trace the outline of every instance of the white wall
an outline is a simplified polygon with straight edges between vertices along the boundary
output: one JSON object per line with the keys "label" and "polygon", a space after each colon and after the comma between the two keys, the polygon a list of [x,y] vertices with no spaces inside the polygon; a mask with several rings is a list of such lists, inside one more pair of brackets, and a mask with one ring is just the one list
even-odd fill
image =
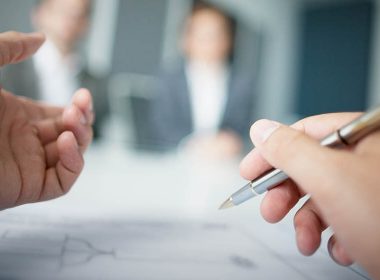
{"label": "white wall", "polygon": [[[215,2],[221,3],[241,15],[249,22],[259,27],[263,33],[265,41],[264,60],[262,71],[261,90],[262,98],[260,104],[262,116],[268,118],[291,120],[294,107],[296,88],[296,80],[299,52],[299,10],[303,2],[331,2],[332,0],[249,0],[212,0]],[[372,107],[380,104],[380,0],[374,0],[376,6],[374,28],[370,75],[369,77],[370,93],[368,107]]]}
{"label": "white wall", "polygon": [[114,47],[118,9],[119,0],[95,0],[93,18],[91,28],[89,35],[88,45],[86,47],[90,71],[100,74],[108,73],[111,68],[113,47]]}
{"label": "white wall", "polygon": [[213,2],[222,4],[230,10],[235,13],[242,16],[246,22],[259,29],[262,33],[264,41],[263,50],[263,58],[260,83],[259,88],[261,96],[259,116],[286,121],[294,109],[295,91],[298,50],[298,28],[299,2],[296,0],[239,0],[232,1],[228,0],[213,0]]}
{"label": "white wall", "polygon": [[174,64],[180,56],[179,45],[179,37],[181,33],[183,21],[186,16],[191,8],[191,1],[187,0],[168,0],[168,6],[166,22],[165,27],[165,37],[163,41],[163,45],[162,50],[163,50],[162,59],[162,65],[166,66]]}

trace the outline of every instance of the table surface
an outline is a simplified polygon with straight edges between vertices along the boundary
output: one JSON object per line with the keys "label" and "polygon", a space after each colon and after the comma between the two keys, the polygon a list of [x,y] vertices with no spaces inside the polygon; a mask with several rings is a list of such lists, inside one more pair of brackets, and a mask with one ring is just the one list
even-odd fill
{"label": "table surface", "polygon": [[[324,240],[320,250],[313,257],[307,258],[300,255],[297,250],[294,238],[292,215],[290,215],[277,225],[266,224],[260,215],[259,209],[261,198],[254,199],[234,209],[219,211],[218,207],[230,194],[242,186],[245,182],[239,175],[239,159],[227,161],[219,160],[202,160],[186,153],[175,153],[167,154],[140,152],[133,151],[120,141],[109,141],[94,144],[88,151],[85,158],[86,166],[81,176],[71,191],[65,196],[54,201],[22,206],[5,212],[14,214],[32,213],[41,215],[74,217],[88,219],[162,220],[168,221],[203,220],[232,224],[237,224],[252,232],[278,254],[287,257],[291,257],[296,265],[302,268],[312,268],[316,262],[323,263],[325,272],[335,276],[330,279],[347,279],[347,269],[338,266],[328,259],[325,248],[328,232],[324,234]],[[357,273],[351,272],[349,279],[362,279]],[[316,279],[321,279],[317,271]]]}

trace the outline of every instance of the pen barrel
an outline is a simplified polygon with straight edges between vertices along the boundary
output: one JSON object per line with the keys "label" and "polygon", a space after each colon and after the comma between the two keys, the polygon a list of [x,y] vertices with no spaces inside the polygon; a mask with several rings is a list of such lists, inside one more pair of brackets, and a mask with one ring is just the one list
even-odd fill
{"label": "pen barrel", "polygon": [[358,142],[369,134],[379,129],[380,129],[380,107],[379,107],[366,113],[350,123],[339,130],[339,134],[341,138],[347,145],[352,145]]}
{"label": "pen barrel", "polygon": [[249,183],[236,192],[231,196],[232,201],[234,205],[238,205],[258,195],[252,190],[251,183]]}
{"label": "pen barrel", "polygon": [[263,193],[277,186],[289,178],[282,170],[278,169],[273,169],[269,171],[265,174],[265,175],[251,182],[251,187],[254,192],[258,195]]}

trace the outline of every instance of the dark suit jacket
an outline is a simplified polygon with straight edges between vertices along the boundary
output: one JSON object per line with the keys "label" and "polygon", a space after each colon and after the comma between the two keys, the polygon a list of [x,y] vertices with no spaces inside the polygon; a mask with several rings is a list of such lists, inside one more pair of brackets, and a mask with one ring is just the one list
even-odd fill
{"label": "dark suit jacket", "polygon": [[[1,74],[2,84],[5,89],[17,95],[24,96],[36,100],[40,100],[40,87],[39,78],[34,66],[32,60],[28,60],[15,65],[10,65],[4,68]],[[94,135],[95,137],[99,136],[100,125],[109,112],[109,105],[107,90],[107,79],[103,77],[96,77],[88,72],[85,67],[78,75],[80,86],[90,90],[94,99],[94,108],[96,116],[96,120],[94,126]]]}
{"label": "dark suit jacket", "polygon": [[[159,90],[155,100],[152,105],[152,120],[154,135],[157,144],[168,148],[176,146],[182,139],[193,132],[193,125],[190,100],[188,85],[184,67],[162,75]],[[254,92],[252,84],[252,80],[236,73],[231,73],[228,91],[227,103],[220,127],[220,130],[230,130],[241,136],[242,139],[246,139],[249,134],[249,128],[253,120],[253,111]]]}

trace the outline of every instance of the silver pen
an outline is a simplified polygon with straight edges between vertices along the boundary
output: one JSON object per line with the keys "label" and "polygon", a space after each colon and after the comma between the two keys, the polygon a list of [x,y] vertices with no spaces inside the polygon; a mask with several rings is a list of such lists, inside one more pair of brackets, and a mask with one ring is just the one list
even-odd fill
{"label": "silver pen", "polygon": [[[362,115],[345,126],[324,138],[320,143],[323,146],[334,148],[341,148],[353,145],[369,134],[379,129],[380,129],[380,107],[379,107]],[[221,205],[219,209],[224,209],[236,206],[277,186],[289,178],[281,169],[272,169],[255,179],[233,194]]]}

